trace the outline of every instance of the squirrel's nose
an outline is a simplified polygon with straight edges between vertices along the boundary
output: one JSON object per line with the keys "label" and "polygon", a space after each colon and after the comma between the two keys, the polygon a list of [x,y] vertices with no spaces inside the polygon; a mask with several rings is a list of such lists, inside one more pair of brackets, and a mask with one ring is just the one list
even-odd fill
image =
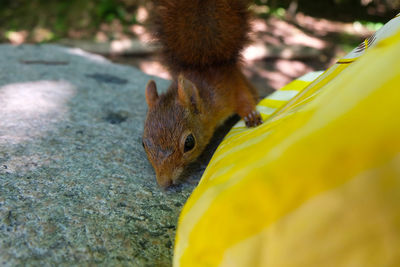
{"label": "squirrel's nose", "polygon": [[162,187],[165,188],[169,186],[173,183],[176,183],[181,174],[183,170],[181,167],[180,168],[176,168],[171,171],[167,169],[168,170],[163,169],[163,170],[156,171],[156,176],[158,184]]}
{"label": "squirrel's nose", "polygon": [[169,187],[172,183],[172,180],[168,175],[156,173],[158,174],[156,174],[157,182],[161,187],[165,188]]}

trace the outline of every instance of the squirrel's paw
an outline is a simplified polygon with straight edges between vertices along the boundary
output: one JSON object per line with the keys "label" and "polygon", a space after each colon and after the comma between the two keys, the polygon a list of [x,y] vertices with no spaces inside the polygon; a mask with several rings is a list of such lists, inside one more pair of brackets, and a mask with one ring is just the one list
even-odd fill
{"label": "squirrel's paw", "polygon": [[257,110],[252,110],[248,115],[243,118],[247,127],[255,127],[263,123],[262,118],[260,114]]}

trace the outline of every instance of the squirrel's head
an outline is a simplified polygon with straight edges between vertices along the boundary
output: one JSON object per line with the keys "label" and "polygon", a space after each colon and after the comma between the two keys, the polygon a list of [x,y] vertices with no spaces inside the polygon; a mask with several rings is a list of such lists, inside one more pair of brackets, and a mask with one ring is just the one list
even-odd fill
{"label": "squirrel's head", "polygon": [[146,88],[146,101],[148,105],[148,111],[144,127],[143,142],[143,146],[147,154],[148,158],[155,170],[158,184],[163,187],[167,187],[178,180],[184,168],[188,163],[192,162],[201,154],[208,142],[209,137],[208,130],[204,128],[204,124],[202,119],[204,112],[204,106],[199,94],[197,87],[190,81],[179,74],[178,80],[172,83],[170,90],[163,94],[158,96],[156,85],[153,80],[149,81]]}

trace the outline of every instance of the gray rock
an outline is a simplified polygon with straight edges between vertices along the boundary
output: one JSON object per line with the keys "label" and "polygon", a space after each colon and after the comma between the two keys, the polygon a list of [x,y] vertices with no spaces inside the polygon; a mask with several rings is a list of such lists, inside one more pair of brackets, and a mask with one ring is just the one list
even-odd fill
{"label": "gray rock", "polygon": [[[202,169],[192,171],[189,181],[167,191],[161,190],[156,183],[154,173],[142,147],[141,138],[146,109],[144,87],[150,77],[133,68],[113,64],[101,57],[86,53],[81,50],[49,45],[28,45],[18,46],[0,45],[0,72],[0,265],[11,266],[19,265],[48,266],[93,265],[170,266],[176,225],[180,210],[196,184]],[[168,81],[156,79],[159,86],[166,88]]]}

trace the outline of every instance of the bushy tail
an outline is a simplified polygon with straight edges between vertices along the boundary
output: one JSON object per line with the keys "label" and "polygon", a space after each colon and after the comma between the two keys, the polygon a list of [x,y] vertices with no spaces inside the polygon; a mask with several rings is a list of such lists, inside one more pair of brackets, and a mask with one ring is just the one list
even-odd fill
{"label": "bushy tail", "polygon": [[249,23],[249,19],[248,0],[155,0],[155,10],[153,15],[154,31],[156,40],[160,42],[162,47],[162,53],[165,63],[170,70],[174,72],[191,69],[196,70],[202,70],[210,67],[234,63],[238,60],[240,52],[248,41]]}

